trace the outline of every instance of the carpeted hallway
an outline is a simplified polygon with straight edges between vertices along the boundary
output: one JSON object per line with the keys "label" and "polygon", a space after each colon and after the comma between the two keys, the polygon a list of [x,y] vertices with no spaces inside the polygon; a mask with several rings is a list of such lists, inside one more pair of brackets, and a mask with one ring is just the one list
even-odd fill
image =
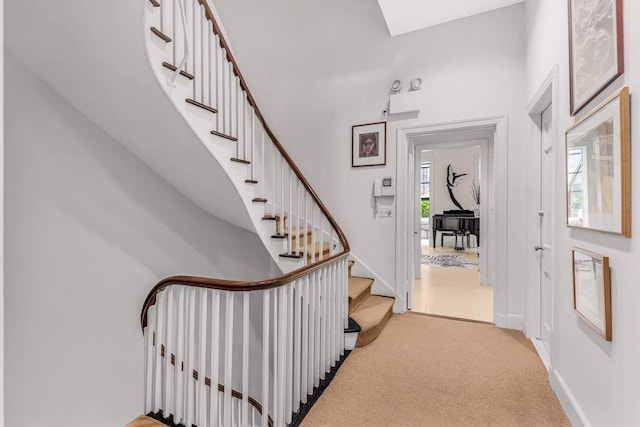
{"label": "carpeted hallway", "polygon": [[530,342],[519,331],[499,330],[496,326],[437,318],[412,313],[401,315],[394,315],[378,338],[366,347],[355,349],[345,362],[333,381],[304,420],[303,426],[568,426],[569,422],[547,381],[547,372]]}

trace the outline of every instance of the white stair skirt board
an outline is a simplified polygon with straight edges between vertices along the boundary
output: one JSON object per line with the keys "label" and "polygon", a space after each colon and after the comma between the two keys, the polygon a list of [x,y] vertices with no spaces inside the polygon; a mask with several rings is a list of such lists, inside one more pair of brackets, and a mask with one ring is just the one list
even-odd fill
{"label": "white stair skirt board", "polygon": [[371,277],[374,281],[372,288],[372,294],[377,295],[395,298],[393,309],[393,313],[404,313],[406,310],[406,300],[397,294],[395,290],[366,264],[352,252],[349,255],[349,259],[355,262],[352,268],[352,275],[359,277]]}
{"label": "white stair skirt board", "polygon": [[359,332],[347,332],[344,334],[345,340],[345,349],[346,351],[350,351],[354,349],[358,338]]}

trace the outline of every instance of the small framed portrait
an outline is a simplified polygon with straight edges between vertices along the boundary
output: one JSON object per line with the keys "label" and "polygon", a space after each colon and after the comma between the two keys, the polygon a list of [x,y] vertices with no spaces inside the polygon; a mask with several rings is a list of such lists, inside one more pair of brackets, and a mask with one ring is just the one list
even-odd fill
{"label": "small framed portrait", "polygon": [[578,316],[607,341],[612,341],[611,292],[609,262],[609,258],[577,247],[573,247],[573,280],[574,300],[573,308]]}
{"label": "small framed portrait", "polygon": [[386,165],[386,122],[370,123],[371,124],[354,125],[352,128],[352,167],[377,166],[381,166]]}

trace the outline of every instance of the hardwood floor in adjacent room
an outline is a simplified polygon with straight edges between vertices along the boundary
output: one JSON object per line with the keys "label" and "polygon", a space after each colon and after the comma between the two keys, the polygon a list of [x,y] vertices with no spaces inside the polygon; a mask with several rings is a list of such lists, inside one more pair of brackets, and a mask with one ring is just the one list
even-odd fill
{"label": "hardwood floor in adjacent room", "polygon": [[[416,279],[412,311],[416,312],[489,322],[493,322],[493,287],[480,285],[480,275],[477,268],[470,269],[455,267],[443,267],[421,264],[422,279]],[[461,251],[456,251],[450,247],[438,247],[434,249],[423,240],[422,249],[423,255],[461,255],[466,257],[470,263],[477,264],[478,260],[475,247]]]}

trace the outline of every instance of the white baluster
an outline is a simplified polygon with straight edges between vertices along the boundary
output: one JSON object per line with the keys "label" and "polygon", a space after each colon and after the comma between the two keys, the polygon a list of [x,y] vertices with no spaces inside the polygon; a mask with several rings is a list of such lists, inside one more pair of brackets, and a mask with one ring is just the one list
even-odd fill
{"label": "white baluster", "polygon": [[300,226],[300,214],[299,191],[299,179],[296,178],[295,183],[296,181],[296,191],[295,189],[296,195],[296,219],[297,217],[296,226],[295,232],[296,234],[296,238],[297,248],[296,253],[299,254],[301,253],[301,249]]}
{"label": "white baluster", "polygon": [[250,292],[243,292],[243,339],[242,350],[243,354],[242,367],[242,396],[243,394],[242,403],[242,414],[241,421],[242,425],[248,425],[248,417],[249,405],[248,401],[249,391],[249,356],[250,352],[249,345],[249,336],[250,326],[249,321],[250,305]]}
{"label": "white baluster", "polygon": [[293,287],[294,298],[293,302],[294,312],[294,335],[293,374],[293,392],[292,399],[293,405],[292,412],[298,412],[300,405],[301,361],[301,331],[302,301],[301,292],[303,284],[302,279],[298,279]]}
{"label": "white baluster", "polygon": [[231,416],[232,410],[231,406],[232,398],[232,389],[233,385],[232,381],[233,365],[233,336],[234,314],[234,292],[226,292],[226,309],[225,314],[226,318],[225,339],[225,349],[224,374],[224,425],[231,425]]}
{"label": "white baluster", "polygon": [[316,351],[315,340],[315,306],[316,302],[315,293],[315,271],[309,275],[308,290],[307,294],[309,298],[308,317],[308,371],[307,392],[308,396],[313,394],[313,388],[314,380]]}
{"label": "white baluster", "polygon": [[145,347],[146,351],[145,366],[145,404],[144,408],[145,414],[153,411],[153,390],[155,366],[154,367],[156,353],[154,343],[155,336],[156,314],[157,308],[155,305],[148,308],[147,313],[147,325],[145,329]]}
{"label": "white baluster", "polygon": [[185,384],[186,392],[185,415],[185,425],[191,425],[194,423],[195,407],[195,393],[193,377],[193,373],[195,361],[196,346],[195,339],[195,328],[196,306],[195,296],[196,292],[196,288],[189,288],[187,292],[188,296],[187,337],[187,344],[185,370]]}
{"label": "white baluster", "polygon": [[212,290],[211,318],[210,325],[211,330],[210,353],[210,419],[209,426],[218,426],[219,404],[219,394],[218,390],[219,378],[219,333],[220,325],[219,321],[220,315],[220,290]]}
{"label": "white baluster", "polygon": [[302,333],[301,342],[302,346],[301,351],[301,374],[300,395],[301,401],[304,405],[307,401],[307,395],[308,391],[307,386],[308,381],[309,351],[309,274],[301,279],[301,285],[302,325],[301,329]]}
{"label": "white baluster", "polygon": [[286,339],[287,314],[288,310],[287,303],[287,296],[286,287],[278,287],[279,305],[279,323],[280,327],[278,331],[278,344],[280,356],[278,362],[279,366],[278,397],[278,418],[280,422],[284,422],[285,416],[285,400],[286,378],[286,360],[287,356]]}
{"label": "white baluster", "polygon": [[[259,179],[260,183],[261,194],[265,194],[265,198],[267,193],[266,188],[267,175],[265,169],[266,154],[265,149],[265,133],[263,127],[260,133],[261,137],[260,139],[261,147],[260,151],[261,155],[261,162]],[[274,201],[271,203],[275,203],[274,199],[271,199]],[[265,208],[265,214],[267,213]],[[255,111],[254,116],[255,118]]]}
{"label": "white baluster", "polygon": [[270,352],[270,306],[271,290],[264,290],[262,295],[263,301],[263,324],[262,343],[263,347],[262,370],[262,427],[268,427],[269,407],[269,384],[270,366],[269,362]]}
{"label": "white baluster", "polygon": [[294,253],[292,243],[293,223],[294,225],[293,218],[294,220],[293,214],[292,203],[292,171],[289,166],[289,171],[288,175],[289,177],[288,181],[289,199],[289,210],[288,210],[290,217],[289,221],[288,240],[288,253]]}
{"label": "white baluster", "polygon": [[205,56],[204,52],[205,42],[205,20],[204,7],[200,4],[199,8],[199,12],[200,46],[200,74],[199,78],[200,84],[200,102],[205,103],[204,92],[205,75],[204,68],[204,62]]}
{"label": "white baluster", "polygon": [[165,340],[165,327],[166,329],[165,319],[166,307],[165,292],[161,291],[156,296],[157,317],[155,341],[155,351],[156,355],[154,379],[154,396],[153,411],[157,412],[162,410],[162,394],[163,366],[161,353]]}
{"label": "white baluster", "polygon": [[204,289],[200,289],[198,297],[200,305],[199,318],[199,331],[198,348],[199,352],[197,365],[198,377],[196,386],[197,388],[198,408],[199,406],[197,421],[196,425],[203,426],[206,424],[207,414],[207,397],[205,381],[206,372],[207,332],[207,328],[209,323],[207,318],[208,292]]}
{"label": "white baluster", "polygon": [[212,22],[207,19],[207,30],[206,30],[208,34],[207,39],[207,66],[208,70],[207,74],[207,78],[208,86],[207,84],[208,92],[207,105],[215,107],[218,106],[213,104],[212,91],[212,74],[213,67],[212,42],[213,37],[212,28]]}
{"label": "white baluster", "polygon": [[[307,194],[306,188],[303,187],[304,197],[304,216],[303,220],[304,224],[304,229],[303,233],[304,245],[307,248],[309,244],[308,239],[308,226],[307,205]],[[307,257],[307,264],[311,262],[311,259]],[[311,245],[312,251],[310,252],[314,252],[313,247]]]}
{"label": "white baluster", "polygon": [[280,369],[280,365],[279,361],[280,357],[279,334],[281,327],[279,312],[281,309],[279,298],[279,289],[275,288],[272,292],[273,296],[273,335],[273,366],[273,406],[272,410],[273,420],[273,424],[277,426],[281,424],[278,411],[279,405]]}
{"label": "white baluster", "polygon": [[185,360],[185,350],[186,330],[185,332],[186,322],[185,297],[186,289],[182,286],[176,286],[178,304],[177,309],[178,314],[177,317],[178,324],[177,328],[176,341],[175,382],[176,386],[175,401],[175,411],[174,418],[177,424],[184,419],[184,374],[183,364]]}
{"label": "white baluster", "polygon": [[293,375],[293,369],[294,363],[293,358],[294,336],[294,298],[293,300],[294,286],[292,282],[284,286],[287,300],[287,316],[286,349],[287,353],[286,360],[286,373],[285,404],[285,419],[288,425],[291,421],[292,409]]}
{"label": "white baluster", "polygon": [[281,175],[280,179],[281,189],[281,205],[280,228],[280,233],[283,234],[285,233],[284,228],[284,220],[285,216],[284,211],[284,206],[285,202],[284,195],[284,158],[280,156],[280,169]]}
{"label": "white baluster", "polygon": [[220,84],[222,77],[221,57],[220,40],[218,35],[216,33],[214,46],[215,70],[214,76],[215,80],[215,96],[216,108],[218,109],[218,113],[216,115],[216,131],[221,132],[221,126],[222,118],[225,113],[224,109],[222,92],[222,85]]}
{"label": "white baluster", "polygon": [[277,150],[274,144],[271,145],[273,156],[273,187],[272,187],[274,203],[273,206],[273,216],[275,217],[277,212],[276,207],[277,182],[276,176],[277,164],[277,158],[276,154]]}
{"label": "white baluster", "polygon": [[197,41],[196,34],[196,16],[197,0],[192,0],[191,5],[191,21],[192,35],[191,39],[193,42],[192,53],[192,71],[195,77],[192,81],[193,93],[193,99],[196,100],[196,85],[199,78],[197,75],[196,60],[197,55],[195,54],[197,51],[196,45]]}
{"label": "white baluster", "polygon": [[316,285],[314,291],[316,295],[315,326],[315,344],[316,352],[315,350],[314,379],[314,385],[315,387],[319,386],[319,382],[322,360],[322,321],[323,323],[322,310],[323,299],[322,290],[322,277],[321,270],[317,270],[315,273],[316,277]]}
{"label": "white baluster", "polygon": [[167,417],[174,412],[174,401],[175,379],[174,366],[171,362],[171,355],[175,352],[174,333],[175,335],[176,312],[175,308],[174,287],[169,287],[165,290],[167,297],[167,329],[166,348],[164,360],[165,369],[164,367],[165,396],[164,405],[165,411],[163,416]]}
{"label": "white baluster", "polygon": [[327,284],[327,268],[325,265],[319,272],[321,278],[320,291],[320,301],[323,303],[320,311],[320,315],[322,319],[320,323],[321,327],[320,332],[320,379],[324,379],[324,375],[326,371],[327,361]]}
{"label": "white baluster", "polygon": [[316,205],[314,201],[312,201],[312,237],[311,248],[314,248],[311,252],[311,263],[315,263],[316,259],[315,253],[316,241],[316,224],[315,211]]}

